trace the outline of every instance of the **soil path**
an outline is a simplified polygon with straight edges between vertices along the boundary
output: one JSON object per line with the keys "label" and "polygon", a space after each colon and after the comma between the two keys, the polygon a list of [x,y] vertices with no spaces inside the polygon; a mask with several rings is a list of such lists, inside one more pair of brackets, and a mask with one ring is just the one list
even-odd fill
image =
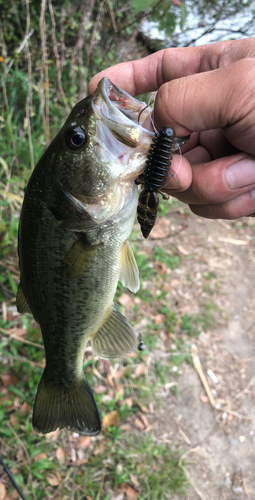
{"label": "soil path", "polygon": [[[187,469],[194,487],[190,491],[187,500],[232,500],[239,499],[250,500],[255,499],[255,309],[254,281],[255,229],[254,219],[248,218],[236,222],[203,220],[189,214],[186,220],[186,228],[179,234],[177,247],[184,255],[176,297],[179,296],[179,307],[188,312],[197,312],[207,304],[209,300],[216,315],[218,326],[203,332],[196,344],[203,371],[209,384],[217,409],[212,408],[195,367],[185,365],[184,372],[178,380],[178,397],[166,395],[163,409],[157,412],[156,433],[157,438],[170,443],[177,442],[187,450],[186,460],[189,464]],[[171,214],[171,224],[174,228],[183,225],[183,214]],[[215,277],[210,288],[203,277],[211,272]],[[166,221],[159,223],[161,230]]]}

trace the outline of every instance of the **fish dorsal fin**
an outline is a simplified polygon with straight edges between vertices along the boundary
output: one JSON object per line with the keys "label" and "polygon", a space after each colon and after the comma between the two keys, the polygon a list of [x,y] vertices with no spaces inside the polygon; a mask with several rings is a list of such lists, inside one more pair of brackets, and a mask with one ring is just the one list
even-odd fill
{"label": "fish dorsal fin", "polygon": [[63,270],[63,274],[67,277],[72,278],[77,278],[83,274],[90,264],[93,258],[96,254],[100,245],[90,245],[85,243],[81,237],[79,240],[74,243],[65,256],[62,265]]}
{"label": "fish dorsal fin", "polygon": [[103,358],[113,358],[122,356],[136,349],[136,335],[134,330],[123,315],[118,310],[118,305],[113,304],[112,308],[105,318],[105,319],[102,325],[90,338],[93,351],[99,356]]}
{"label": "fish dorsal fin", "polygon": [[139,280],[139,271],[135,259],[131,246],[128,240],[122,246],[120,266],[120,270],[119,281],[132,292],[136,293],[138,290],[140,285]]}
{"label": "fish dorsal fin", "polygon": [[16,303],[17,309],[19,313],[32,313],[32,312],[28,303],[25,297],[24,293],[23,288],[20,281],[18,288],[18,290],[16,298]]}

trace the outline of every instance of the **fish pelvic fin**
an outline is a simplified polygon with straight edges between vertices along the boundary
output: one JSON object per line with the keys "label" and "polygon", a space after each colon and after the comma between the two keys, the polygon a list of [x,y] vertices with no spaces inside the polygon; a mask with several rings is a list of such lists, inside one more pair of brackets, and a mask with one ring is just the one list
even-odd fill
{"label": "fish pelvic fin", "polygon": [[132,292],[136,293],[139,289],[140,284],[139,281],[139,272],[135,258],[129,241],[127,240],[122,246],[120,266],[120,270],[119,281]]}
{"label": "fish pelvic fin", "polygon": [[102,325],[90,338],[92,348],[95,354],[103,358],[113,358],[122,356],[136,349],[136,335],[134,330],[123,315],[119,312],[117,304],[113,304],[112,308],[106,317]]}
{"label": "fish pelvic fin", "polygon": [[44,434],[55,430],[59,427],[60,429],[65,428],[71,431],[76,432],[82,435],[86,435],[91,436],[99,434],[101,430],[101,421],[97,406],[94,399],[92,391],[85,377],[72,387],[68,387],[61,385],[56,386],[48,379],[45,370],[39,384],[33,411],[33,416],[32,423],[35,430]]}
{"label": "fish pelvic fin", "polygon": [[77,278],[83,275],[85,271],[90,265],[92,260],[95,256],[98,250],[99,245],[89,245],[85,243],[82,237],[75,242],[65,256],[62,265],[63,274],[69,278]]}
{"label": "fish pelvic fin", "polygon": [[32,312],[28,303],[25,297],[24,293],[23,288],[20,281],[18,288],[18,290],[16,298],[16,303],[17,309],[19,313],[31,313],[32,315]]}

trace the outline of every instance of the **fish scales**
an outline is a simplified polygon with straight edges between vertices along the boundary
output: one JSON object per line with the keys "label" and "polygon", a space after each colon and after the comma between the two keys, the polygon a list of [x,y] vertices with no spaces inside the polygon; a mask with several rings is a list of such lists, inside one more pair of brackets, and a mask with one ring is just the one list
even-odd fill
{"label": "fish scales", "polygon": [[113,302],[118,279],[133,292],[139,288],[138,270],[129,242],[129,238],[135,218],[138,196],[135,178],[142,172],[152,134],[135,121],[144,105],[113,85],[108,79],[104,78],[99,84],[96,92],[76,105],[67,120],[38,163],[27,186],[20,219],[18,245],[21,279],[17,296],[17,307],[20,312],[31,312],[40,325],[45,349],[46,366],[38,388],[33,415],[33,426],[37,430],[44,433],[63,427],[87,435],[97,435],[101,429],[100,416],[90,387],[84,375],[82,366],[85,347],[90,340],[94,352],[101,357],[111,358],[125,354],[135,348],[136,342],[135,332]]}

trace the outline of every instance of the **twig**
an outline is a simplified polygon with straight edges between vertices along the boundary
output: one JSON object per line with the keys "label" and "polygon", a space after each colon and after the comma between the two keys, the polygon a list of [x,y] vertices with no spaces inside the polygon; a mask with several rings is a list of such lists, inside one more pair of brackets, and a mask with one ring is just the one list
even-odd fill
{"label": "twig", "polygon": [[215,407],[215,401],[212,394],[202,369],[199,357],[198,358],[198,353],[197,346],[193,344],[191,347],[191,353],[194,366],[198,373],[207,395],[210,402],[213,407]]}
{"label": "twig", "polygon": [[56,25],[54,13],[51,0],[48,0],[48,3],[51,17],[52,27],[52,38],[53,48],[54,54],[56,58],[57,74],[58,87],[64,103],[66,110],[69,115],[70,112],[70,108],[68,104],[67,100],[62,84],[61,64],[59,55],[57,47],[56,30]]}
{"label": "twig", "polygon": [[41,345],[36,343],[34,343],[25,339],[23,339],[15,335],[14,332],[17,330],[15,329],[10,331],[10,332],[6,330],[1,327],[0,328],[0,332],[1,332],[6,335],[12,338],[13,339],[32,346],[42,349],[44,349],[45,348]]}
{"label": "twig", "polygon": [[7,93],[6,80],[7,73],[8,73],[6,65],[7,54],[7,50],[3,33],[2,23],[0,18],[0,33],[2,46],[3,56],[3,65],[4,71],[3,69],[2,84],[3,89],[4,103],[6,108],[7,116],[7,123],[8,123],[11,140],[12,148],[14,155],[14,163],[15,161],[17,175],[20,177],[19,163],[18,160],[17,153],[12,124],[10,111]]}
{"label": "twig", "polygon": [[[28,43],[26,46],[26,52],[28,72],[28,85],[26,101],[26,121],[28,137],[29,147],[30,153],[31,169],[34,170],[34,159],[33,146],[31,132],[30,111],[32,91],[32,82],[31,84],[32,71],[31,56]],[[28,40],[30,19],[29,0],[26,0],[26,36]]]}
{"label": "twig", "polygon": [[[41,107],[42,117],[47,147],[50,142],[49,116],[49,81],[48,74],[47,51],[46,43],[45,20],[45,16],[46,0],[42,0],[41,7],[40,20],[39,22],[41,39],[42,49],[41,48],[42,56],[42,62],[40,70],[40,78],[39,92]],[[45,78],[45,110],[44,107],[44,97],[43,82]]]}
{"label": "twig", "polygon": [[227,413],[237,417],[241,419],[250,420],[251,420],[251,418],[226,408],[219,408],[217,407],[209,386],[207,382],[206,378],[203,372],[198,354],[197,346],[193,344],[191,347],[191,353],[194,366],[198,373],[205,390],[209,400],[213,408],[218,411]]}
{"label": "twig", "polygon": [[25,454],[27,458],[28,470],[28,477],[31,487],[34,500],[37,500],[36,497],[35,493],[32,479],[31,466],[31,460],[28,452],[26,447],[15,431],[10,422],[7,422],[7,426],[10,428],[13,433],[15,437],[20,444],[23,449]]}
{"label": "twig", "polygon": [[178,466],[182,468],[185,473],[187,477],[188,481],[191,485],[200,499],[201,500],[206,500],[201,491],[198,489],[190,475],[187,469],[182,463],[185,458],[191,453],[195,452],[200,448],[198,447],[194,448],[193,448],[187,451],[180,457],[179,461]]}

